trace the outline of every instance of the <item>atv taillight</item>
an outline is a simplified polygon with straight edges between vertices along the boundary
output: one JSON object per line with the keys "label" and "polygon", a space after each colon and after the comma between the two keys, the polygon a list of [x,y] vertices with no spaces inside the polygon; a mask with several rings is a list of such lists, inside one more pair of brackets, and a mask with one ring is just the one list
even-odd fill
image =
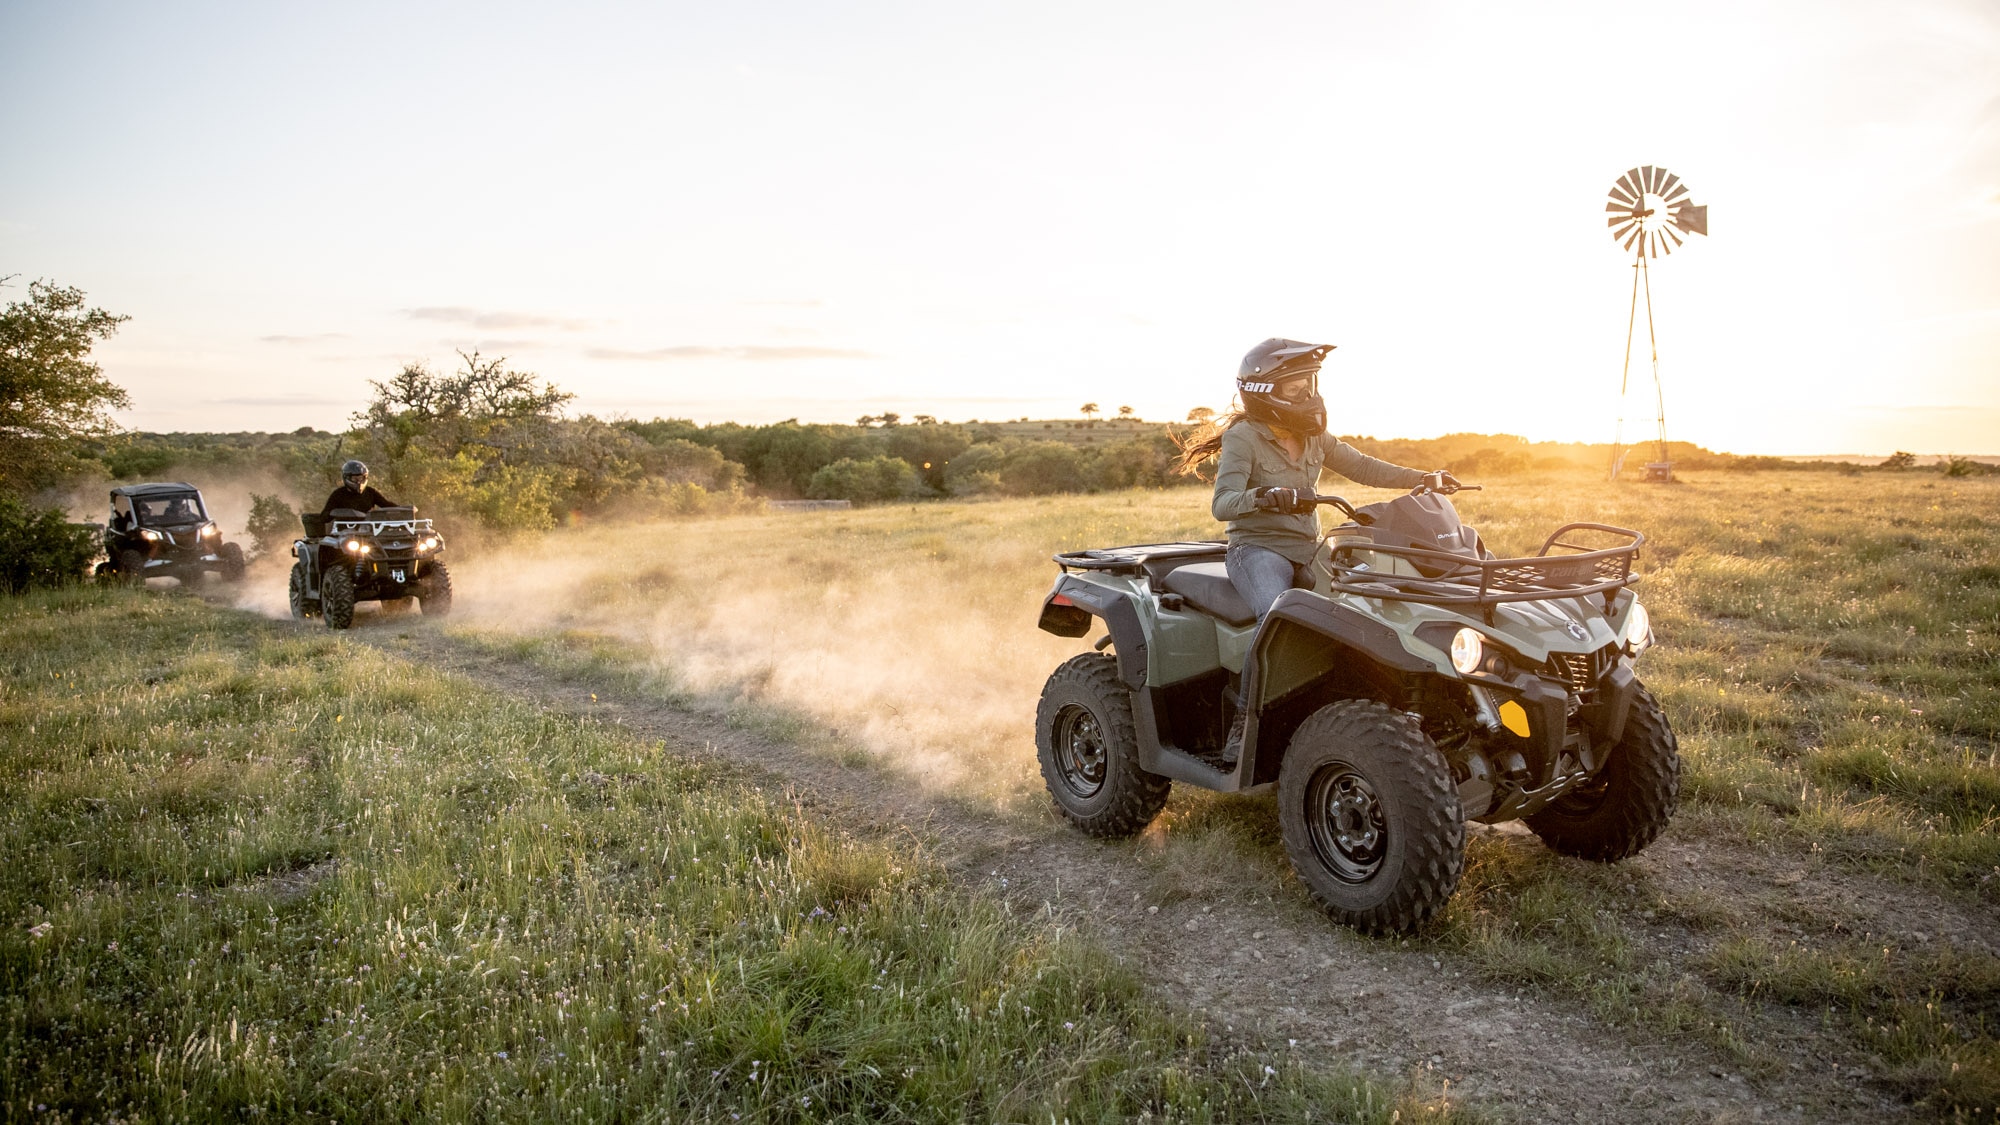
{"label": "atv taillight", "polygon": [[1069,607],[1076,604],[1065,595],[1058,593],[1052,596],[1049,604]]}

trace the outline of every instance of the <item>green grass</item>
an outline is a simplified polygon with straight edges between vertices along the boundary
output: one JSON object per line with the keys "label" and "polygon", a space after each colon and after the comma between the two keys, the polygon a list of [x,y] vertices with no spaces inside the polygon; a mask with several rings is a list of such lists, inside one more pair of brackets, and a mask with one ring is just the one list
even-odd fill
{"label": "green grass", "polygon": [[[1585,519],[1636,527],[1648,534],[1640,589],[1664,644],[1641,658],[1639,672],[1665,705],[1684,752],[1683,803],[1672,837],[1761,850],[1830,873],[1883,878],[1901,893],[1979,911],[2000,902],[2000,478],[1790,472],[1689,474],[1681,484],[1652,486],[1544,472],[1457,496],[1460,511],[1499,552],[1530,552],[1559,523]],[[709,521],[697,537],[669,527],[596,528],[550,537],[536,555],[560,574],[555,593],[473,626],[492,635],[527,632],[543,666],[640,668],[683,706],[808,720],[934,788],[1034,817],[1045,807],[1026,722],[1046,673],[1083,645],[1035,632],[1032,612],[1054,575],[1054,550],[1219,535],[1201,488]],[[1860,1053],[1881,1057],[1898,1090],[1941,1113],[1991,1111],[2000,1076],[1993,1026],[1969,1015],[1934,1021],[1901,1019],[1893,1053],[1879,1028],[1914,993],[1884,977],[1867,978],[1886,1004],[1817,1005],[1776,982],[1816,958],[1835,965],[1844,919],[1810,919],[1802,951],[1761,960],[1716,953],[1770,938],[1784,908],[1752,894],[1721,903],[1551,855],[1531,842],[1475,838],[1460,894],[1426,940],[1492,981],[1575,996],[1603,1017],[1649,1034],[1697,1036],[1757,1071],[1783,1066],[1754,1021],[1768,1005],[1813,1009]],[[1231,888],[1248,871],[1263,888],[1287,881],[1265,804],[1177,788],[1146,862],[1162,902]],[[1686,964],[1646,955],[1640,936],[1667,926],[1702,956]],[[1390,494],[1343,487],[1357,503]]]}
{"label": "green grass", "polygon": [[8,1118],[189,1120],[248,1117],[653,1120],[1213,1120],[1386,1120],[1454,1115],[1362,1079],[1208,1039],[1198,1025],[1157,1005],[1095,946],[953,885],[921,858],[839,834],[745,780],[677,760],[620,732],[531,707],[323,631],[261,621],[156,592],[74,590],[0,601],[0,1092]]}

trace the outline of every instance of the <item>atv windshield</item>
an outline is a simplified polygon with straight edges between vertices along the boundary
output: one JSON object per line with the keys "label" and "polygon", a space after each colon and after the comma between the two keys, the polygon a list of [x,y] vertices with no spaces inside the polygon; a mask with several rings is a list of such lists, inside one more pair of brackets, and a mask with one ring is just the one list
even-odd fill
{"label": "atv windshield", "polygon": [[138,497],[130,499],[141,527],[177,527],[206,521],[207,517],[198,492],[174,495]]}

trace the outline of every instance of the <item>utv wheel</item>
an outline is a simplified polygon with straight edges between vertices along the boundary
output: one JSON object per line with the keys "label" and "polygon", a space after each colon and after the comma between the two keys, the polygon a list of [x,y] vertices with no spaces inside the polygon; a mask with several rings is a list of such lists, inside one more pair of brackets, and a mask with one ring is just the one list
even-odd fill
{"label": "utv wheel", "polygon": [[1087,834],[1106,838],[1122,838],[1138,833],[1151,823],[1168,799],[1170,780],[1143,770],[1138,764],[1137,741],[1129,691],[1119,677],[1113,657],[1084,653],[1064,663],[1047,681],[1038,707],[1036,737],[1041,772],[1060,814]]}
{"label": "utv wheel", "polygon": [[1408,932],[1435,914],[1453,894],[1463,871],[1464,827],[1456,791],[1444,759],[1420,729],[1418,718],[1375,701],[1350,700],[1328,705],[1310,715],[1294,734],[1281,768],[1278,789],[1282,835],[1291,864],[1316,901],[1337,920],[1370,934]]}
{"label": "utv wheel", "polygon": [[429,565],[418,596],[421,612],[424,616],[441,618],[449,615],[452,609],[453,589],[450,573],[444,563],[436,562]]}
{"label": "utv wheel", "polygon": [[220,574],[223,581],[232,584],[241,582],[245,576],[247,565],[242,547],[234,543],[225,543],[217,551],[221,563]]}
{"label": "utv wheel", "polygon": [[119,552],[117,568],[125,585],[136,587],[143,587],[145,580],[145,565],[147,558],[145,553],[136,549],[127,549]]}
{"label": "utv wheel", "polygon": [[1524,821],[1554,852],[1601,862],[1619,861],[1641,851],[1662,833],[1677,806],[1679,765],[1677,740],[1655,698],[1642,687],[1633,703],[1621,740],[1609,748],[1607,761],[1591,786],[1567,794]]}
{"label": "utv wheel", "polygon": [[322,576],[320,590],[321,611],[328,626],[334,629],[348,629],[352,624],[355,606],[355,590],[352,572],[345,563],[328,568]]}
{"label": "utv wheel", "polygon": [[314,600],[308,597],[308,589],[304,561],[296,562],[291,570],[288,585],[289,604],[292,618],[296,620],[304,620],[317,615],[317,606]]}

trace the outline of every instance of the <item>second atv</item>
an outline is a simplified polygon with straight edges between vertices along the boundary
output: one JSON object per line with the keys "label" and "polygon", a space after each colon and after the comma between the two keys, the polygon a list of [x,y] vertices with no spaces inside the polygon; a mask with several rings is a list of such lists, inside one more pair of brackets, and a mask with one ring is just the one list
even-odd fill
{"label": "second atv", "polygon": [[[1276,785],[1283,841],[1297,875],[1330,915],[1367,933],[1406,932],[1435,914],[1454,892],[1463,870],[1464,822],[1522,820],[1555,851],[1599,861],[1623,860],[1660,835],[1678,804],[1679,749],[1666,716],[1636,676],[1633,660],[1654,641],[1648,614],[1631,589],[1641,533],[1600,524],[1572,523],[1555,530],[1533,557],[1494,558],[1441,492],[1420,488],[1407,495],[1357,509],[1339,497],[1318,497],[1350,519],[1322,538],[1311,588],[1286,591],[1260,625],[1226,573],[1223,542],[1150,544],[1058,554],[1061,574],[1042,604],[1041,629],[1080,638],[1100,623],[1107,635],[1049,677],[1036,716],[1041,771],[1060,813],[1088,834],[1117,838],[1142,831],[1162,809],[1173,781],[1226,792]],[[1249,702],[1240,761],[1224,757],[1240,687]]]}
{"label": "second atv", "polygon": [[307,513],[302,516],[306,537],[295,541],[291,552],[296,560],[289,579],[290,608],[293,618],[323,617],[329,627],[342,630],[351,626],[357,602],[378,600],[386,611],[417,605],[425,616],[444,616],[450,612],[453,593],[450,572],[443,558],[446,543],[428,518],[417,518],[415,507],[393,507],[364,512],[338,508],[327,514]]}

